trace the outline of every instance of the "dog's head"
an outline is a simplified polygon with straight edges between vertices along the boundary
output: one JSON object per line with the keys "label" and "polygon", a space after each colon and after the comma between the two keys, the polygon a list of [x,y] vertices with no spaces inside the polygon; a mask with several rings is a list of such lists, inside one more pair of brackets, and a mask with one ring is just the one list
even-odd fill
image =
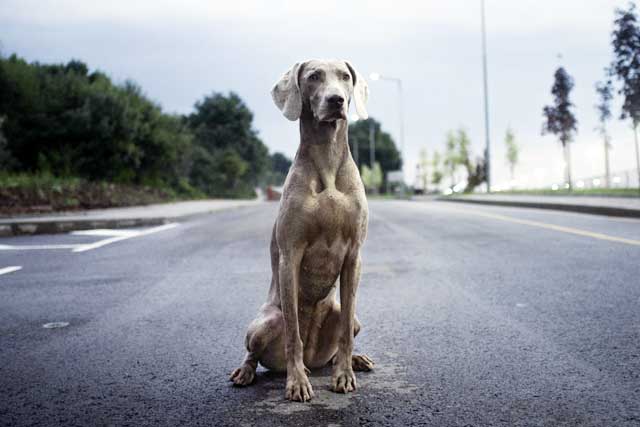
{"label": "dog's head", "polygon": [[330,122],[338,120],[346,120],[350,102],[353,98],[358,116],[363,120],[368,117],[365,105],[368,97],[368,85],[364,79],[349,62],[336,60],[310,60],[293,65],[274,86],[271,92],[274,102],[288,119],[294,121],[299,119],[305,107],[313,114],[314,119],[321,122]]}

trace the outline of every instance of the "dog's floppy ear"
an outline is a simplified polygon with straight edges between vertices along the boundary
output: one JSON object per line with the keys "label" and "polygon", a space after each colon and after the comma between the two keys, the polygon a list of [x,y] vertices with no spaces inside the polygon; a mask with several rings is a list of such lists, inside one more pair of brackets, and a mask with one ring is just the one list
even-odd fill
{"label": "dog's floppy ear", "polygon": [[295,121],[299,119],[302,111],[302,98],[299,83],[299,74],[305,62],[300,63],[295,63],[279,80],[274,86],[271,91],[272,98],[277,107],[281,110],[284,116],[291,121]]}
{"label": "dog's floppy ear", "polygon": [[354,67],[347,61],[345,61],[347,66],[350,71],[354,85],[353,97],[354,99],[356,111],[359,118],[364,120],[368,118],[368,113],[366,109],[366,103],[368,99],[368,84],[360,73],[356,71]]}

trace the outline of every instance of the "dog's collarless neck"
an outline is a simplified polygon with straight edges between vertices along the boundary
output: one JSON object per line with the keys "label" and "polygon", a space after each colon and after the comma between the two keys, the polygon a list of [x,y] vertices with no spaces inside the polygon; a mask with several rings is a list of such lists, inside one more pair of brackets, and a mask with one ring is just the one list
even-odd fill
{"label": "dog's collarless neck", "polygon": [[335,123],[321,123],[311,119],[300,119],[300,130],[301,140],[298,155],[312,163],[322,181],[323,188],[335,189],[335,185],[336,177],[340,168],[345,160],[348,150],[347,135],[348,126],[345,120],[336,121]]}

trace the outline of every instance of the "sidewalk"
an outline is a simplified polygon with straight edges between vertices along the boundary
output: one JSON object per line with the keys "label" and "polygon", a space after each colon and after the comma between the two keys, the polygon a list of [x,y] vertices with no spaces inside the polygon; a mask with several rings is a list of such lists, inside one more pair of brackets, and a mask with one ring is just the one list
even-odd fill
{"label": "sidewalk", "polygon": [[29,234],[42,234],[61,233],[76,230],[103,228],[118,228],[157,225],[180,220],[221,210],[255,205],[263,202],[256,200],[224,200],[202,200],[129,207],[92,210],[63,212],[48,214],[21,215],[12,217],[0,217],[0,236],[9,236]]}
{"label": "sidewalk", "polygon": [[640,197],[573,196],[502,195],[498,194],[479,194],[471,195],[440,197],[436,200],[443,201],[517,207],[559,210],[610,216],[633,217],[640,218]]}

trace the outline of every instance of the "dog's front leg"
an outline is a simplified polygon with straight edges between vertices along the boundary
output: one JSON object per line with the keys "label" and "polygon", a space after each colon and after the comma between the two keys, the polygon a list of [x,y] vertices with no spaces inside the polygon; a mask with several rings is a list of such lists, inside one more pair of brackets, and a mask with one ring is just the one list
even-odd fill
{"label": "dog's front leg", "polygon": [[298,316],[298,297],[300,264],[304,250],[294,250],[281,253],[279,265],[279,284],[282,310],[285,328],[285,353],[287,369],[286,394],[286,399],[297,401],[306,401],[311,399],[314,395],[311,385],[307,376],[303,360],[303,344],[300,336]]}
{"label": "dog's front leg", "polygon": [[341,393],[352,392],[356,387],[356,380],[352,366],[352,358],[354,334],[356,294],[360,278],[361,262],[359,248],[348,254],[344,262],[340,277],[340,304],[341,306],[339,331],[340,335],[338,348],[334,365],[332,379],[332,390]]}

